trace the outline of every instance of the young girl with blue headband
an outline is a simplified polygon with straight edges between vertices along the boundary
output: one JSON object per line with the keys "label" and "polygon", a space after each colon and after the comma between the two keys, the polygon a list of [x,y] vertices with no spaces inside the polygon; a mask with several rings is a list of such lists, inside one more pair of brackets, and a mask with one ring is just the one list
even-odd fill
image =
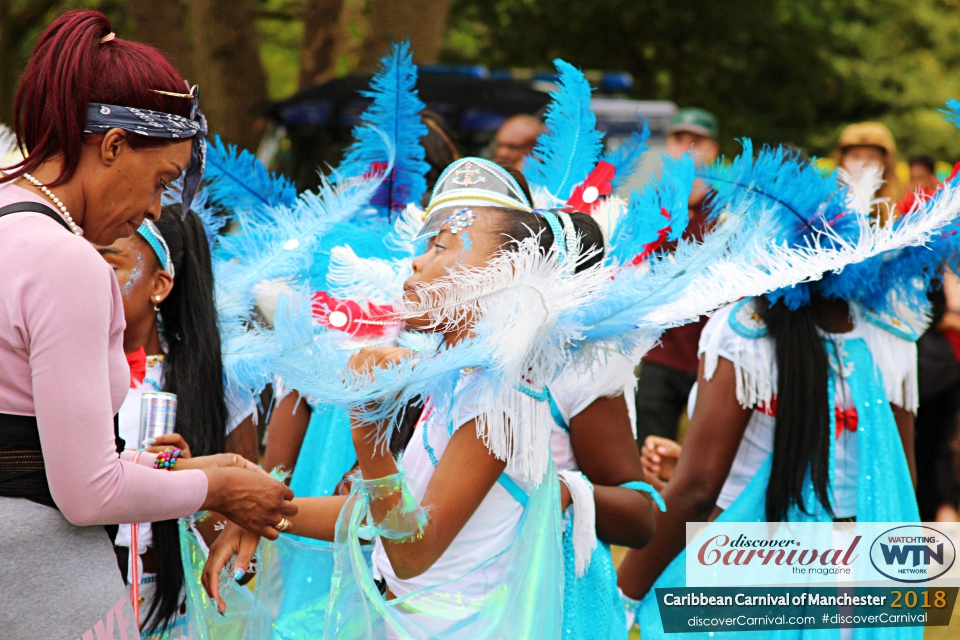
{"label": "young girl with blue headband", "polygon": [[[145,221],[134,235],[98,249],[115,273],[123,299],[125,320],[124,347],[131,370],[130,388],[118,414],[119,432],[129,449],[144,448],[149,454],[176,450],[181,458],[233,451],[254,463],[258,458],[254,403],[250,397],[245,401],[225,396],[209,248],[202,223],[196,213],[190,212],[181,221],[180,204],[164,207],[158,222]],[[144,638],[177,633],[189,638],[183,595],[184,571],[181,562],[176,521],[120,525],[115,545],[123,574],[139,606],[134,607]],[[175,432],[138,443],[142,394],[157,391],[176,393],[178,401]]]}
{"label": "young girl with blue headband", "polygon": [[[384,617],[389,634],[399,637],[456,633],[462,637],[552,637],[560,634],[562,592],[559,508],[561,494],[549,461],[549,422],[530,424],[531,416],[542,416],[541,403],[523,390],[542,386],[519,379],[508,388],[492,389],[493,380],[483,368],[467,368],[459,373],[452,397],[429,397],[411,441],[399,461],[377,444],[378,427],[354,415],[352,433],[360,468],[351,496],[298,499],[299,516],[289,519],[288,534],[337,541],[339,565],[334,577],[326,625],[327,637],[352,637],[366,616]],[[413,273],[404,286],[407,304],[427,310],[426,314],[408,316],[408,324],[441,334],[448,347],[469,339],[476,311],[471,305],[448,310],[443,321],[435,324],[428,309],[436,307],[438,289],[465,272],[482,279],[492,262],[525,246],[553,261],[550,269],[573,272],[571,265],[600,261],[599,247],[587,245],[568,255],[542,243],[549,214],[533,213],[517,181],[497,166],[475,159],[466,159],[452,165],[437,183],[421,236],[427,238],[427,250],[413,261]],[[220,568],[236,553],[236,573],[247,567],[258,539],[231,526],[212,547],[203,583],[217,596]],[[355,353],[348,366],[359,375],[375,376],[414,354],[395,347],[370,347]],[[588,216],[571,216],[567,224],[576,238],[600,233]],[[372,574],[366,567],[356,536],[376,539]],[[524,238],[513,237],[515,215],[529,216]],[[545,469],[537,475],[524,470],[524,464]],[[354,525],[338,532],[337,518]],[[370,519],[362,519],[362,504],[368,504]],[[384,597],[377,592],[376,581],[383,585]],[[531,308],[531,323],[539,316]]]}

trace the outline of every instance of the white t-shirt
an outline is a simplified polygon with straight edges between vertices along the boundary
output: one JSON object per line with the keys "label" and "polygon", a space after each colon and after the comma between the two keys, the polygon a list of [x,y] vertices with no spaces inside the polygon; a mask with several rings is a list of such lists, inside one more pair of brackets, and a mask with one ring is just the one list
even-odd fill
{"label": "white t-shirt", "polygon": [[[149,358],[143,383],[133,383],[118,413],[119,434],[125,441],[127,449],[137,449],[143,446],[139,437],[141,401],[143,394],[162,390],[164,382],[163,364],[159,362],[152,362]],[[228,412],[226,434],[230,434],[245,419],[256,411],[255,401],[251,396],[244,399],[231,397],[228,393],[226,400]],[[147,547],[152,545],[152,536],[150,523],[140,523],[138,538],[139,555],[145,553]],[[121,523],[115,542],[117,546],[130,546],[130,525]]]}
{"label": "white t-shirt", "polygon": [[[622,394],[627,405],[632,427],[635,431],[635,396],[637,379],[634,373],[636,363],[632,359],[617,352],[605,351],[584,374],[570,368],[547,386],[561,415],[568,426],[571,420],[598,399]],[[579,469],[571,444],[569,432],[554,422],[551,433],[551,446],[554,463],[557,470],[575,470]]]}
{"label": "white t-shirt", "polygon": [[[717,506],[725,510],[738,498],[773,449],[775,418],[770,409],[775,394],[777,373],[773,341],[753,307],[754,300],[748,299],[728,306],[718,311],[705,325],[699,342],[699,355],[706,355],[705,372],[707,379],[712,378],[718,356],[728,360],[737,368],[737,397],[743,407],[754,408],[728,476],[717,500]],[[883,318],[868,316],[856,305],[850,304],[853,331],[842,334],[822,334],[836,341],[839,349],[844,339],[863,338],[882,374],[886,394],[890,402],[914,411],[917,405],[917,376],[916,345],[907,335],[896,336],[883,326]],[[839,518],[856,516],[859,453],[856,432],[842,427],[837,438],[835,423],[832,430],[835,441],[834,515]],[[850,389],[846,381],[839,380],[835,393],[835,409],[849,414],[854,409]],[[696,384],[692,390],[688,409],[692,418],[697,390]]]}
{"label": "white t-shirt", "polygon": [[[470,601],[483,597],[502,580],[509,567],[509,554],[493,561],[481,571],[471,571],[481,564],[503,553],[517,537],[523,506],[497,481],[444,553],[428,570],[416,577],[404,580],[397,578],[378,537],[372,557],[375,573],[383,578],[394,596],[401,597],[418,590],[457,580],[456,591]],[[421,502],[435,469],[432,459],[440,460],[455,430],[490,409],[476,401],[479,389],[484,383],[479,371],[461,372],[457,387],[454,414],[428,403],[400,462],[417,501]],[[519,469],[508,466],[504,473],[529,496],[534,488],[534,481],[525,481]],[[514,390],[503,390],[501,394],[519,394]]]}

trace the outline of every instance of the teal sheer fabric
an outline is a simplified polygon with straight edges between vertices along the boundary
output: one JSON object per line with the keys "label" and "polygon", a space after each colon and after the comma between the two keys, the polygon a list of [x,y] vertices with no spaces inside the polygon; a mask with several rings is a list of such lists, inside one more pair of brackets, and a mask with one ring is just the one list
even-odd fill
{"label": "teal sheer fabric", "polygon": [[[908,466],[895,420],[885,394],[881,376],[865,340],[836,338],[835,349],[827,343],[839,370],[843,371],[859,416],[857,434],[859,449],[859,471],[857,489],[857,520],[867,522],[919,522],[919,514]],[[640,604],[639,622],[644,640],[663,638],[677,639],[701,637],[702,634],[664,634],[654,589],[686,586],[685,552],[682,552],[666,569]],[[765,497],[771,469],[771,456],[765,462],[737,500],[716,519],[720,522],[765,522]],[[854,640],[922,640],[923,627],[885,628],[853,628]],[[763,633],[765,640],[810,639],[840,639],[840,629],[769,631]],[[821,507],[813,495],[812,485],[809,481],[804,503],[818,507],[811,516],[793,509],[789,521],[831,521],[830,515]],[[756,632],[724,632],[724,638],[756,638]],[[835,372],[831,371],[831,399],[835,381]]]}
{"label": "teal sheer fabric", "polygon": [[[563,561],[561,547],[558,481],[551,465],[541,482],[531,494],[520,521],[517,538],[503,553],[509,555],[508,574],[500,577],[482,599],[464,598],[458,587],[459,578],[387,602],[378,591],[357,534],[368,511],[368,503],[356,487],[338,520],[334,570],[323,638],[344,640],[384,638],[461,638],[482,639],[509,638],[559,638],[561,633],[563,586]],[[483,571],[495,560],[502,560],[502,554],[474,568],[468,575]]]}
{"label": "teal sheer fabric", "polygon": [[[185,570],[189,623],[196,640],[304,640],[322,637],[334,561],[333,544],[285,534],[276,541],[262,541],[258,551],[260,561],[255,593],[225,579],[228,590],[224,598],[227,603],[227,616],[221,616],[207,598],[200,581],[205,555],[185,520],[180,522],[181,554]],[[291,481],[291,487],[298,497],[330,496],[345,473],[356,463],[348,416],[344,411],[322,405],[314,407]],[[369,566],[371,548],[369,544],[360,552]]]}
{"label": "teal sheer fabric", "polygon": [[[263,542],[260,547],[261,563],[256,585],[257,616],[251,617],[245,640],[314,640],[323,636],[334,565],[334,547],[330,543],[283,535],[275,542]],[[372,544],[361,547],[362,560],[369,566]]]}
{"label": "teal sheer fabric", "polygon": [[182,519],[178,522],[181,558],[184,567],[186,603],[190,637],[194,640],[237,640],[256,637],[270,637],[249,635],[250,629],[269,626],[270,620],[264,616],[262,609],[255,600],[253,592],[230,581],[224,582],[220,594],[227,606],[226,615],[220,615],[216,607],[207,596],[200,580],[206,556],[187,519]]}
{"label": "teal sheer fabric", "polygon": [[[250,638],[278,640],[289,640],[321,637],[333,566],[333,549],[331,543],[295,536],[283,535],[275,543],[261,543],[261,574],[258,578],[256,597],[268,619],[272,621],[272,632],[251,630]],[[337,485],[357,461],[352,440],[349,415],[343,410],[324,405],[310,406],[312,414],[289,485],[297,497],[316,497],[333,495]],[[366,557],[369,564],[370,548],[366,548]]]}
{"label": "teal sheer fabric", "polygon": [[[312,407],[311,417],[291,479],[290,486],[296,496],[305,497],[331,496],[338,483],[356,462],[356,455],[352,440],[349,415],[343,410],[323,405]],[[297,410],[305,410],[306,406],[300,405]]]}

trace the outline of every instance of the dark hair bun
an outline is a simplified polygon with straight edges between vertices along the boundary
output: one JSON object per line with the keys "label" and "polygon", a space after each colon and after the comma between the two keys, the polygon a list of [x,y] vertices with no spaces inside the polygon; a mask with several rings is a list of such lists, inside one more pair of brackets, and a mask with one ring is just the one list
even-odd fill
{"label": "dark hair bun", "polygon": [[[501,215],[500,226],[498,230],[503,237],[501,248],[515,247],[520,241],[530,237],[538,237],[541,250],[545,253],[555,244],[555,236],[545,217],[539,213],[530,214],[503,208],[489,208],[498,211]],[[581,212],[572,212],[570,216],[576,233],[580,239],[580,257],[593,253],[590,257],[578,264],[576,272],[580,272],[601,262],[605,254],[605,245],[602,232],[597,222],[590,216]]]}

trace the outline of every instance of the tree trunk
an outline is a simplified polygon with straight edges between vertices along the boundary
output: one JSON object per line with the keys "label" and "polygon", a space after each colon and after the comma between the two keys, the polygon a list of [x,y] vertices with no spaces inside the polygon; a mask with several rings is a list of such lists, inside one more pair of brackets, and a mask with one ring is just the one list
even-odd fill
{"label": "tree trunk", "polygon": [[197,79],[194,72],[193,57],[193,47],[188,29],[189,25],[188,9],[181,0],[128,0],[127,8],[136,26],[136,40],[157,48],[169,57],[185,79],[192,83],[196,83]]}
{"label": "tree trunk", "polygon": [[443,37],[452,0],[377,0],[371,3],[369,11],[369,33],[362,46],[357,71],[361,73],[375,71],[381,57],[386,53],[391,42],[398,42],[406,39],[410,40],[414,62],[418,64],[435,64],[442,45]]}
{"label": "tree trunk", "polygon": [[208,120],[211,133],[221,134],[225,142],[233,143],[254,151],[262,134],[256,128],[255,117],[249,112],[252,106],[266,98],[266,83],[259,55],[259,40],[255,18],[256,0],[234,0],[228,7],[217,0],[191,0],[190,8],[194,37],[194,64],[201,89],[201,108]]}
{"label": "tree trunk", "polygon": [[47,12],[56,4],[58,0],[35,0],[15,6],[13,0],[0,0],[0,123],[13,126],[13,103],[20,74],[27,60],[18,58],[22,43],[33,35],[33,29],[43,22]]}
{"label": "tree trunk", "polygon": [[324,82],[334,76],[341,32],[340,18],[344,2],[340,0],[306,0],[303,15],[303,37],[300,53],[300,66],[299,87],[304,87]]}
{"label": "tree trunk", "polygon": [[12,106],[16,83],[16,70],[15,66],[16,54],[16,44],[14,35],[11,30],[10,9],[10,0],[0,0],[0,123],[13,127]]}

